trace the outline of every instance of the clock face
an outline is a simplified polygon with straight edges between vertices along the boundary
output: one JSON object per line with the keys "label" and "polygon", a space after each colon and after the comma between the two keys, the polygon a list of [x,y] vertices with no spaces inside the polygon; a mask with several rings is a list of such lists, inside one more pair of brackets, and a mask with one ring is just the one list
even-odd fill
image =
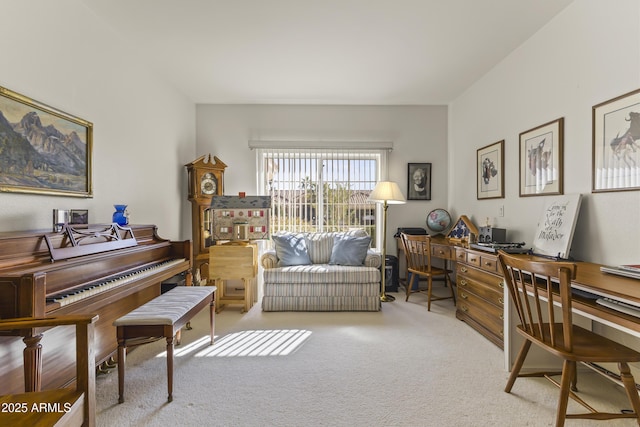
{"label": "clock face", "polygon": [[207,195],[212,195],[216,193],[217,189],[217,182],[214,175],[211,173],[205,173],[201,179],[201,190],[202,194]]}

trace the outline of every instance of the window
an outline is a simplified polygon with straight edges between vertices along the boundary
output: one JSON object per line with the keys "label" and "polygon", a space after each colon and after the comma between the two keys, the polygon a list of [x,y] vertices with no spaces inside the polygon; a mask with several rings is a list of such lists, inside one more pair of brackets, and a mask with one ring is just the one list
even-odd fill
{"label": "window", "polygon": [[262,148],[257,150],[258,166],[258,186],[260,194],[272,196],[271,232],[275,233],[282,230],[306,232],[323,231],[343,231],[353,228],[364,228],[370,236],[376,237],[376,228],[377,204],[368,201],[368,197],[381,176],[382,165],[386,163],[386,150],[348,149],[318,149]]}

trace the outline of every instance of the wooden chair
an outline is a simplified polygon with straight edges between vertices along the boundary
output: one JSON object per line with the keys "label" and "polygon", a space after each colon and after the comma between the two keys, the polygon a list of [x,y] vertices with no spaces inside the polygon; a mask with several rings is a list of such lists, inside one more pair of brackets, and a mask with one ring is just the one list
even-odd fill
{"label": "wooden chair", "polygon": [[[451,271],[444,268],[433,267],[431,261],[431,239],[429,235],[412,235],[401,233],[401,238],[406,258],[407,266],[407,271],[411,276],[406,285],[406,300],[407,302],[411,293],[424,292],[423,290],[413,289],[414,282],[421,277],[427,278],[427,302],[428,310],[430,311],[431,302],[446,299],[453,299],[455,305],[455,293],[449,275]],[[445,280],[445,285],[449,287],[451,292],[451,296],[433,296],[432,291],[432,281],[439,278]]]}
{"label": "wooden chair", "polygon": [[[544,376],[561,389],[557,409],[556,426],[563,426],[566,419],[582,418],[598,420],[605,420],[617,418],[636,418],[640,425],[640,401],[634,380],[627,363],[640,361],[640,353],[611,340],[580,327],[572,324],[572,309],[571,280],[575,279],[577,267],[574,263],[543,260],[536,260],[529,256],[511,255],[499,250],[499,260],[510,296],[521,324],[517,326],[517,331],[525,340],[520,350],[504,391],[509,393],[518,377]],[[598,412],[574,393],[577,389],[577,362],[594,363],[602,362],[617,363],[621,379],[634,412],[630,413],[612,413]],[[519,373],[532,343],[563,359],[562,372],[553,372]],[[585,413],[567,414],[568,400],[570,396],[589,411]],[[550,376],[560,374],[560,384]],[[535,284],[531,283],[535,276]]]}
{"label": "wooden chair", "polygon": [[75,325],[76,335],[76,381],[73,387],[43,391],[39,390],[18,394],[0,396],[0,405],[11,410],[0,413],[0,425],[11,426],[24,425],[37,426],[95,426],[95,374],[94,323],[98,320],[98,315],[78,315],[50,318],[21,318],[0,320],[0,331],[12,331],[21,336],[31,336],[35,328],[36,335],[44,328],[67,325]]}

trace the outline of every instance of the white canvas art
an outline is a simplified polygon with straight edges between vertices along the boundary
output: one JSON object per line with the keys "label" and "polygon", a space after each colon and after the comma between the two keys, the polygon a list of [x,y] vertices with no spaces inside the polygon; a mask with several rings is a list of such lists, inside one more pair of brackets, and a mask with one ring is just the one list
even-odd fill
{"label": "white canvas art", "polygon": [[534,238],[533,251],[536,254],[560,258],[567,258],[569,253],[581,202],[581,194],[572,194],[549,198],[543,209]]}

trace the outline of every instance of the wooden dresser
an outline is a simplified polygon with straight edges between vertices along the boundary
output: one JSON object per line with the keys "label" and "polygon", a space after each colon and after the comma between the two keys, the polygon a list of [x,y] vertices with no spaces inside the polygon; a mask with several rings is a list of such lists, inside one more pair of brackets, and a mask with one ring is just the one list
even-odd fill
{"label": "wooden dresser", "polygon": [[499,347],[504,349],[504,302],[503,281],[496,254],[459,247],[455,247],[456,268],[457,298],[456,317],[465,322]]}

